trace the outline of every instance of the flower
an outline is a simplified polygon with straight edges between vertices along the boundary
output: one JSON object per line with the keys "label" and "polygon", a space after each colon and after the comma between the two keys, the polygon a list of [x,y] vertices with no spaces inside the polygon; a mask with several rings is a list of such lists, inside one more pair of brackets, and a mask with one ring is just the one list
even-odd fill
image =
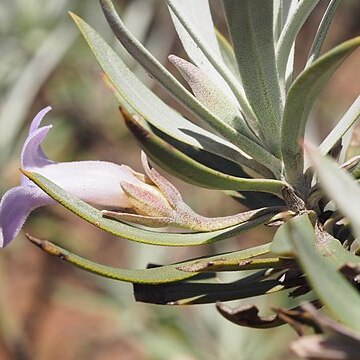
{"label": "flower", "polygon": [[[122,182],[146,188],[148,192],[161,196],[156,187],[142,182],[143,175],[135,172],[127,166],[103,161],[86,161],[57,163],[50,160],[46,157],[41,148],[41,144],[53,125],[39,127],[43,118],[52,108],[47,106],[37,114],[31,124],[28,136],[23,146],[21,157],[21,168],[28,171],[37,172],[75,196],[91,204],[102,208],[115,209],[124,209],[132,207],[127,196],[120,185]],[[31,211],[39,207],[56,204],[47,194],[22,174],[20,185],[7,191],[2,198],[0,204],[0,247],[4,247],[18,234]]]}

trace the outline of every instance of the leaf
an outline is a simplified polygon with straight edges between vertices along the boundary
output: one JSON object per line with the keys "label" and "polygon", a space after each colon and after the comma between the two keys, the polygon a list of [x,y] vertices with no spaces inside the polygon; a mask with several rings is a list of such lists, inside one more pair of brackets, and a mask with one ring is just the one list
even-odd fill
{"label": "leaf", "polygon": [[275,234],[270,247],[272,253],[276,254],[283,257],[293,257],[295,256],[294,249],[293,245],[289,241],[289,228],[291,223],[295,223],[295,224],[299,221],[298,217],[294,217],[286,222],[278,228]]}
{"label": "leaf", "polygon": [[281,33],[276,49],[277,66],[280,82],[283,83],[285,82],[286,67],[287,67],[289,55],[294,44],[297,35],[302,26],[314,8],[318,4],[319,0],[300,0],[295,10],[291,16],[287,20],[284,28]]}
{"label": "leaf", "polygon": [[328,32],[331,22],[334,16],[338,6],[340,4],[340,0],[331,0],[329,3],[327,8],[323,16],[316,33],[313,43],[309,52],[308,59],[306,64],[306,68],[314,61],[318,58],[323,44],[326,36]]}
{"label": "leaf", "polygon": [[232,46],[229,42],[221,32],[215,28],[215,32],[216,36],[219,46],[222,58],[225,64],[232,72],[238,79],[239,82],[241,82],[240,76],[238,70],[235,54]]}
{"label": "leaf", "polygon": [[225,174],[219,171],[214,170],[192,159],[171,145],[149,131],[143,126],[133,117],[127,117],[126,120],[127,125],[139,141],[139,144],[150,157],[151,159],[165,170],[176,175],[185,180],[203,187],[225,190],[264,191],[272,193],[276,195],[281,195],[283,187],[287,185],[279,180],[263,179],[249,179],[237,177]]}
{"label": "leaf", "polygon": [[245,0],[241,1],[233,0],[225,0],[223,3],[229,29],[233,44],[238,66],[246,96],[262,128],[266,141],[267,146],[274,155],[280,156],[280,148],[279,144],[280,132],[280,122],[283,104],[277,75],[273,37],[273,1],[251,0]]}
{"label": "leaf", "polygon": [[298,217],[297,224],[290,224],[289,232],[289,236],[295,247],[297,254],[297,259],[306,275],[309,282],[323,304],[327,306],[332,313],[340,322],[356,331],[360,331],[360,313],[358,310],[360,306],[360,298],[359,294],[353,287],[325,258],[320,255],[315,246],[316,239],[313,227],[307,215],[303,214]]}
{"label": "leaf", "polygon": [[[167,0],[167,3],[170,9],[170,14],[172,15],[173,21],[176,25],[176,18],[187,34],[186,37],[181,37],[187,41],[186,39],[191,39],[195,45],[195,49],[198,48],[216,71],[222,78],[220,84],[223,79],[230,88],[235,96],[242,111],[248,119],[253,120],[254,116],[253,112],[246,98],[245,94],[241,85],[236,78],[224,64],[221,58],[220,54],[215,53],[211,47],[207,44],[200,31],[199,31],[193,26],[193,22],[189,19],[187,14],[193,5],[193,1],[189,7],[184,6],[184,0]],[[204,68],[203,70],[208,73],[213,73],[209,72]],[[201,69],[201,63],[197,64]],[[217,82],[216,78],[213,79]]]}
{"label": "leaf", "polygon": [[[214,67],[204,52],[196,43],[186,28],[177,17],[181,16],[187,23],[191,25],[192,30],[196,32],[202,43],[208,50],[212,52],[214,57],[218,59],[219,63],[222,58],[218,42],[217,42],[208,0],[200,0],[195,2],[191,0],[173,0],[169,6],[170,15],[176,31],[187,54],[191,61],[207,74],[213,82],[217,83],[222,92],[228,96],[233,103],[237,105],[237,101],[228,85],[224,79]],[[176,8],[177,15],[173,12],[172,7]]]}
{"label": "leaf", "polygon": [[277,42],[286,23],[288,19],[294,12],[297,6],[298,0],[274,0],[274,37],[276,41]]}
{"label": "leaf", "polygon": [[206,73],[199,68],[189,62],[174,55],[170,55],[169,59],[176,67],[190,87],[196,98],[209,110],[224,122],[254,141],[259,143],[259,140],[253,132],[249,128],[247,124],[244,120],[239,110],[236,106],[221,89],[218,85],[211,80]]}
{"label": "leaf", "polygon": [[360,209],[360,189],[358,183],[354,181],[351,175],[344,170],[339,168],[329,157],[322,157],[316,149],[312,149],[308,144],[306,148],[309,156],[315,167],[316,173],[319,178],[321,186],[327,194],[335,203],[340,212],[348,218],[352,225],[356,237],[360,239],[360,219],[359,215]]}
{"label": "leaf", "polygon": [[285,106],[282,124],[281,135],[281,145],[284,164],[285,176],[289,183],[299,191],[303,191],[303,183],[304,179],[303,174],[303,155],[299,144],[299,140],[303,139],[306,123],[308,119],[311,108],[316,98],[332,74],[341,64],[360,44],[360,37],[347,41],[339,45],[322,56],[301,73],[294,82],[289,91]]}
{"label": "leaf", "polygon": [[[259,315],[259,309],[257,306],[249,304],[244,304],[239,306],[235,308],[231,308],[221,303],[217,303],[216,307],[220,314],[225,318],[233,323],[237,325],[253,328],[262,329],[272,328],[280,326],[286,324],[286,322],[282,316],[279,316],[279,313],[272,315],[264,317]],[[301,310],[302,307],[298,306],[291,309],[281,309],[281,311],[286,313],[287,312],[292,313]],[[280,309],[275,309],[279,311]]]}
{"label": "leaf", "polygon": [[[50,255],[55,256],[86,271],[93,273],[97,275],[111,279],[139,284],[160,284],[169,283],[191,278],[193,281],[198,278],[206,279],[213,278],[213,273],[202,274],[185,272],[178,269],[179,265],[190,264],[199,259],[192,259],[181,263],[177,263],[170,265],[158,266],[145,269],[123,269],[111,267],[94,262],[74,254],[69,251],[46,240],[41,240],[26,234],[27,238],[34,244]],[[264,254],[269,251],[269,245],[267,244],[252,248],[229,253],[206,257],[209,261],[216,259],[220,256],[227,259],[238,259],[238,261],[242,261],[248,258]],[[257,281],[258,277],[251,276],[247,278]]]}
{"label": "leaf", "polygon": [[[121,43],[129,52],[144,68],[147,72],[169,91],[169,93],[177,99],[198,117],[215,128],[221,128],[221,122],[214,111],[212,113],[212,109],[204,107],[201,102],[198,101],[155,57],[134,37],[126,27],[117,13],[111,1],[112,0],[101,0],[101,5],[104,13],[113,31]],[[249,135],[256,141],[256,137],[245,127],[242,129],[244,130],[243,134]],[[232,106],[236,106],[234,102],[232,100]]]}
{"label": "leaf", "polygon": [[[132,116],[122,110],[126,125],[133,134],[139,140],[139,145],[151,155],[155,162],[166,159],[170,159],[174,157],[182,157],[181,163],[186,163],[188,171],[179,173],[174,163],[168,162],[162,163],[168,172],[177,174],[184,180],[204,187],[214,187],[207,185],[209,179],[203,178],[203,172],[194,172],[192,166],[199,167],[199,164],[229,175],[233,175],[237,177],[250,178],[240,165],[219,156],[196,147],[180,142],[175,139],[168,136],[157,129],[153,128],[136,114]],[[269,170],[256,162],[237,153],[237,158],[243,165],[261,175],[270,179],[274,176]],[[262,178],[256,181],[264,181]],[[182,156],[185,153],[186,157]]]}
{"label": "leaf", "polygon": [[289,279],[288,281],[284,282],[278,279],[272,279],[259,281],[258,277],[252,275],[229,283],[209,282],[201,282],[196,283],[191,281],[180,281],[176,283],[172,283],[156,285],[149,285],[135,284],[134,289],[135,299],[142,302],[167,305],[188,305],[214,303],[220,301],[229,301],[241,299],[273,293],[305,284],[304,278]]}
{"label": "leaf", "polygon": [[31,180],[51,197],[72,212],[95,226],[116,236],[122,237],[132,241],[153,245],[168,246],[187,246],[198,245],[217,241],[234,236],[239,233],[253,227],[268,221],[273,215],[272,210],[260,209],[258,215],[252,219],[241,224],[217,231],[209,232],[187,233],[167,233],[142,229],[123,223],[103,217],[100,210],[93,207],[68,193],[49,180],[38,174],[22,170],[23,174]]}
{"label": "leaf", "polygon": [[[70,14],[79,28],[99,63],[107,75],[114,88],[119,93],[119,97],[123,99],[139,114],[147,121],[165,133],[185,143],[202,148],[202,141],[197,139],[209,138],[212,139],[205,142],[207,144],[212,143],[213,147],[206,149],[217,154],[224,149],[224,157],[231,159],[233,158],[229,153],[234,154],[234,150],[241,151],[231,144],[193,124],[185,119],[162,101],[136,78],[136,77],[125,65],[119,57],[105,41],[85,22],[74,14]],[[244,151],[256,160],[275,171],[279,171],[281,167],[280,162],[259,145],[229,127],[225,127],[224,123],[221,127],[222,131],[226,128],[227,136]],[[214,143],[222,143],[222,146],[218,147]],[[169,122],[173,125],[168,127]]]}
{"label": "leaf", "polygon": [[322,154],[327,154],[352,126],[360,116],[360,95],[357,98],[346,112],[338,123],[328,135],[319,147]]}

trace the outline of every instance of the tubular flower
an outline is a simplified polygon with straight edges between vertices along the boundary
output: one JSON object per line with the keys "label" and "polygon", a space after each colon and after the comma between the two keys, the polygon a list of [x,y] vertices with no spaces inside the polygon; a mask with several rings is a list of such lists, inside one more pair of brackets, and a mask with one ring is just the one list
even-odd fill
{"label": "tubular flower", "polygon": [[[50,160],[46,157],[41,148],[41,144],[53,125],[39,126],[46,113],[50,111],[52,107],[46,107],[37,114],[31,124],[28,136],[23,146],[21,157],[21,169],[39,173],[78,198],[101,208],[124,209],[132,207],[127,196],[119,184],[123,182],[144,188],[150,193],[161,196],[156,187],[145,183],[141,179],[142,175],[136,173],[126,166],[102,161],[86,161],[57,163]],[[0,247],[4,247],[18,234],[31,211],[42,206],[55,204],[56,202],[22,174],[20,185],[7,191],[2,198],[0,204]]]}

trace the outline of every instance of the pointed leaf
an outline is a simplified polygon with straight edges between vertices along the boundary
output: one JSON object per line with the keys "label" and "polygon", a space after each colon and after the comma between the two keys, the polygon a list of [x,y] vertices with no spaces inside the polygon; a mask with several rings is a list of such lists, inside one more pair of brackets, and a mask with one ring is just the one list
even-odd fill
{"label": "pointed leaf", "polygon": [[327,154],[352,126],[360,116],[360,96],[358,96],[351,106],[343,116],[336,126],[333,129],[330,133],[321,144],[319,148],[320,148],[322,154]]}
{"label": "pointed leaf", "polygon": [[339,168],[334,161],[327,157],[322,157],[317,150],[307,147],[308,153],[315,167],[321,186],[331,199],[334,201],[341,213],[347,217],[351,223],[356,237],[360,239],[360,219],[359,215],[360,211],[360,191],[359,184],[344,170]]}
{"label": "pointed leaf", "polygon": [[261,0],[224,0],[223,4],[225,11],[230,33],[232,40],[239,70],[246,95],[253,110],[261,126],[268,146],[272,153],[279,156],[280,152],[279,142],[280,134],[280,122],[282,110],[282,99],[277,75],[273,35],[273,2],[269,0],[265,2]]}
{"label": "pointed leaf", "polygon": [[[112,29],[119,40],[122,44],[137,61],[144,67],[147,72],[169,91],[169,93],[177,99],[198,117],[212,126],[219,123],[214,128],[221,128],[221,122],[217,115],[209,107],[208,109],[204,106],[157,60],[130,32],[126,27],[119,16],[110,0],[101,0],[101,5],[104,13]],[[251,134],[248,129],[244,133],[256,140],[252,133]],[[232,106],[236,106],[234,100],[232,100]]]}
{"label": "pointed leaf", "polygon": [[116,236],[122,237],[132,241],[153,245],[168,246],[187,246],[198,245],[217,241],[234,236],[239,233],[253,227],[266,222],[274,215],[273,209],[259,209],[258,216],[254,216],[254,218],[241,224],[224,229],[210,232],[186,233],[167,233],[142,229],[123,223],[103,217],[101,211],[93,207],[68,193],[49,180],[38,174],[21,170],[24,174],[51,197],[72,212],[95,226]]}
{"label": "pointed leaf", "polygon": [[[211,152],[218,154],[220,149],[225,150],[224,157],[229,158],[228,152],[241,151],[228,142],[195,125],[188,121],[167,105],[138,80],[136,76],[128,69],[119,57],[106,42],[102,39],[98,33],[94,30],[85,22],[74,14],[70,14],[79,28],[99,63],[107,75],[115,90],[120,93],[120,97],[130,104],[129,105],[147,121],[165,133],[183,142],[202,148],[202,141],[197,139],[210,138],[206,143],[221,143],[226,146],[219,147],[213,146]],[[223,124],[217,130],[226,131],[227,137],[249,155],[259,162],[273,170],[281,168],[280,162],[259,145],[236,131],[230,127]],[[170,122],[172,126],[167,126]]]}
{"label": "pointed leaf", "polygon": [[337,8],[341,0],[331,0],[329,3],[317,30],[312,46],[309,53],[308,60],[306,66],[307,67],[318,58],[323,44],[326,36],[328,32],[331,22],[335,14]]}
{"label": "pointed leaf", "polygon": [[[196,48],[200,49],[202,53],[212,66],[222,78],[220,81],[225,80],[232,92],[235,96],[242,111],[248,119],[253,120],[254,116],[253,112],[246,98],[243,88],[236,78],[224,64],[220,56],[214,52],[206,42],[201,34],[201,32],[193,26],[193,21],[190,20],[187,15],[188,9],[184,9],[182,5],[184,0],[167,0],[168,5],[174,21],[176,23],[175,17],[194,43]],[[217,78],[213,78],[217,82]],[[197,65],[201,68],[200,64]],[[208,72],[205,68],[204,71]]]}
{"label": "pointed leaf", "polygon": [[281,82],[284,83],[285,79],[286,67],[287,67],[289,55],[294,44],[297,35],[302,26],[312,11],[320,0],[300,0],[292,16],[288,18],[284,28],[281,33],[276,49],[277,65],[279,77]]}
{"label": "pointed leaf", "polygon": [[134,118],[130,117],[126,119],[128,126],[139,141],[140,145],[151,158],[151,159],[165,170],[187,181],[201,186],[215,189],[228,190],[258,191],[269,192],[276,195],[281,195],[283,187],[287,185],[279,180],[261,179],[249,179],[237,177],[222,173],[205,166],[189,157],[165,141],[148,131],[137,122]]}
{"label": "pointed leaf", "polygon": [[[192,278],[192,282],[200,275],[206,278],[212,274],[202,274],[185,272],[178,269],[179,265],[183,266],[190,265],[199,259],[192,259],[181,263],[177,263],[170,265],[159,266],[146,269],[123,269],[106,266],[81,257],[67,250],[48,241],[38,239],[27,234],[27,238],[33,243],[47,253],[57,257],[84,270],[104,277],[127,282],[146,284],[160,284],[164,283],[175,282],[186,279]],[[235,252],[206,257],[210,261],[215,260],[221,257],[230,260],[244,261],[246,259],[264,254],[269,251],[269,244],[259,246]],[[250,278],[256,281],[257,277],[251,276]]]}
{"label": "pointed leaf", "polygon": [[303,155],[299,144],[299,140],[303,139],[306,123],[308,119],[311,108],[317,96],[324,86],[332,74],[341,64],[360,44],[360,37],[347,41],[339,45],[322,56],[298,76],[291,87],[288,94],[285,107],[282,126],[281,143],[283,157],[285,169],[285,175],[290,184],[301,191],[303,186]]}

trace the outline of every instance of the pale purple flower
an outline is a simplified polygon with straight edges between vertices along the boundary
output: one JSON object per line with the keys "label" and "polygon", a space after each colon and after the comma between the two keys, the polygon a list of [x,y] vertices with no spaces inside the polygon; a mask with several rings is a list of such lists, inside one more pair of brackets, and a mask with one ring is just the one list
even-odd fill
{"label": "pale purple flower", "polygon": [[[126,166],[102,161],[86,161],[57,163],[47,159],[40,146],[42,142],[53,125],[40,127],[40,123],[47,112],[51,110],[51,107],[46,107],[37,114],[31,124],[28,136],[23,146],[21,157],[21,168],[41,174],[70,193],[81,199],[98,207],[115,208],[126,208],[130,206],[128,199],[120,185],[123,182],[144,186],[143,182],[139,179],[131,169]],[[8,190],[1,199],[0,206],[0,247],[4,247],[18,234],[31,211],[42,206],[55,204],[54,200],[22,174],[21,179],[21,185]]]}

